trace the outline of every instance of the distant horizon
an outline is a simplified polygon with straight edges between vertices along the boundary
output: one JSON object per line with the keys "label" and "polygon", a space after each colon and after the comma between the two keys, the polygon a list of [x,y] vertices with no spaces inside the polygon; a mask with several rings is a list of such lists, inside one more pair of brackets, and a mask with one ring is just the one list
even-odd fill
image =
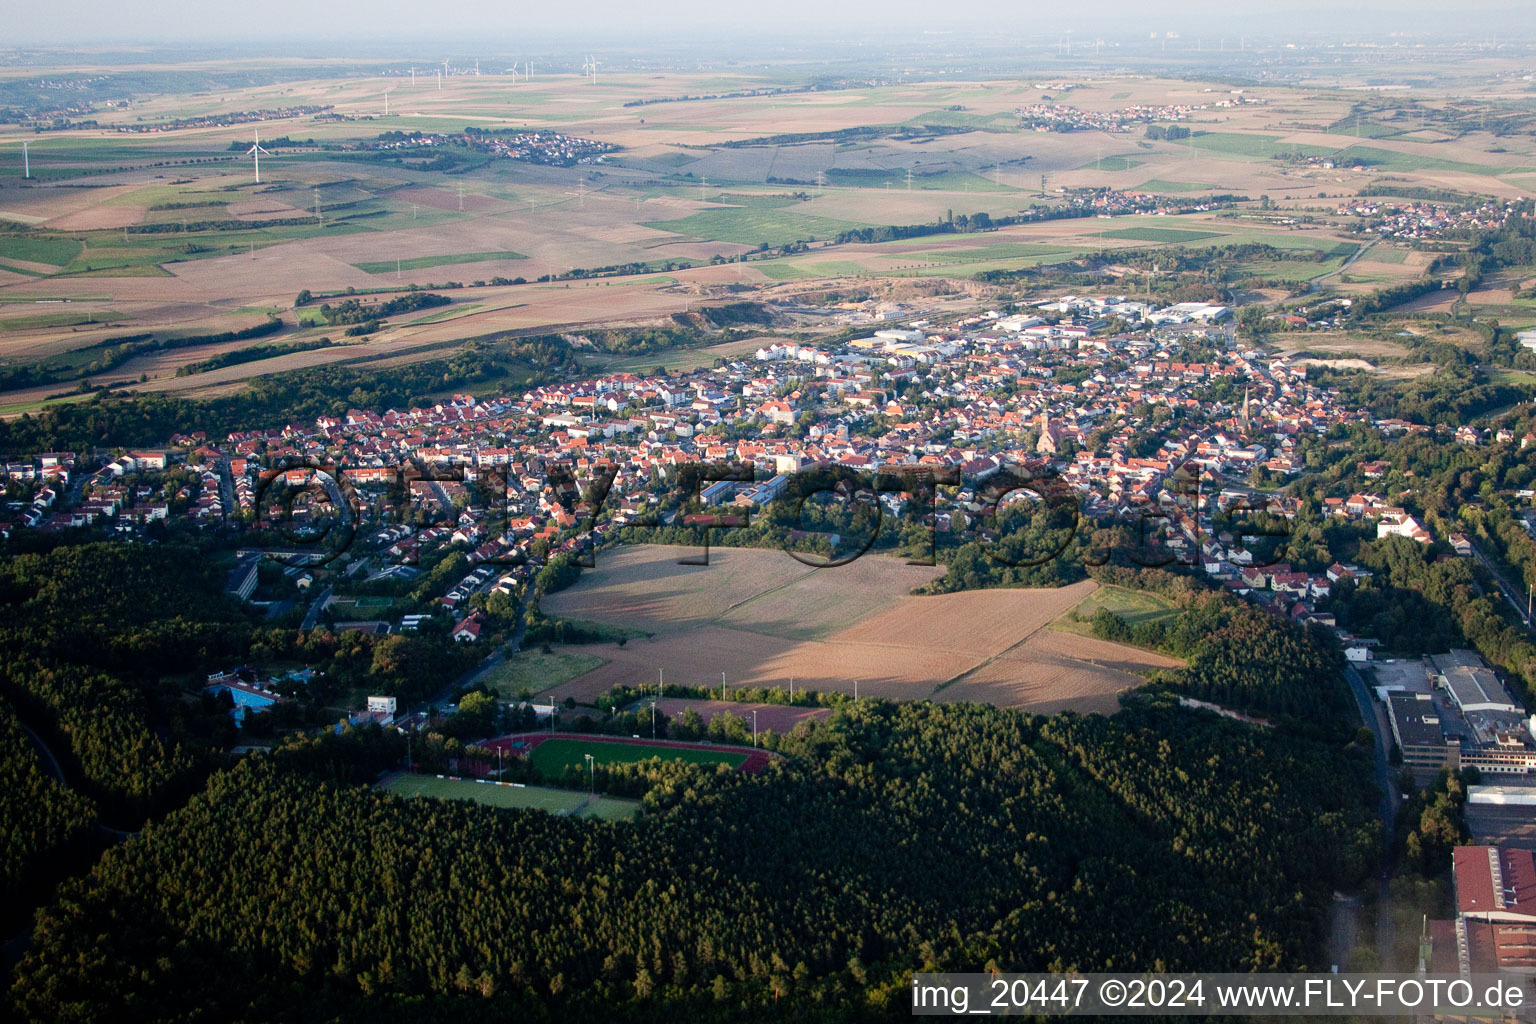
{"label": "distant horizon", "polygon": [[610,45],[672,47],[692,41],[843,43],[908,39],[1024,36],[1041,41],[1072,32],[1107,38],[1147,38],[1151,32],[1206,36],[1247,32],[1303,38],[1346,32],[1382,38],[1426,34],[1509,43],[1536,41],[1536,5],[1516,0],[1494,0],[1452,10],[1433,0],[1361,0],[1344,11],[1322,3],[1295,4],[1283,10],[1249,0],[1225,4],[1188,0],[1130,4],[1116,0],[1085,0],[1064,17],[1054,4],[1013,5],[999,11],[994,4],[964,0],[944,5],[939,21],[933,5],[899,0],[877,6],[865,0],[830,4],[787,0],[768,9],[727,9],[693,0],[645,10],[610,0],[593,0],[581,8],[581,24],[573,26],[568,15],[536,9],[515,13],[479,0],[441,10],[394,0],[349,0],[324,7],[287,0],[274,0],[261,9],[262,22],[252,24],[253,9],[222,1],[193,5],[108,4],[102,0],[67,0],[57,4],[13,10],[8,16],[8,51],[29,48],[211,46],[226,49],[285,47],[289,52],[348,45],[365,50],[406,42],[511,51],[535,46]]}

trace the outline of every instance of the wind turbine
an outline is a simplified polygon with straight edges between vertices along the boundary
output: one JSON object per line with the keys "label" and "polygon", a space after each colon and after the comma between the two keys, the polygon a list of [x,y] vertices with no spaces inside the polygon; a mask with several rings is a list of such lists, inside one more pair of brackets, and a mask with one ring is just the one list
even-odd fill
{"label": "wind turbine", "polygon": [[389,109],[389,95],[391,90],[387,89],[383,92],[384,102],[384,116],[388,117],[390,112]]}
{"label": "wind turbine", "polygon": [[259,156],[263,153],[271,154],[259,145],[259,130],[253,128],[253,146],[246,151],[246,155],[252,155],[255,175],[255,183],[260,183],[259,168]]}
{"label": "wind turbine", "polygon": [[24,179],[30,179],[29,145],[29,141],[23,141],[24,159]]}

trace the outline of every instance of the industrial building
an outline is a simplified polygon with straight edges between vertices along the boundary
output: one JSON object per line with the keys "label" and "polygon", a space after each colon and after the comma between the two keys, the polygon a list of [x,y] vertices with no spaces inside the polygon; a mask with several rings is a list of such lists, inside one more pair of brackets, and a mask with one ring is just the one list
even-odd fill
{"label": "industrial building", "polygon": [[1524,775],[1536,773],[1536,742],[1532,722],[1498,677],[1476,652],[1459,649],[1425,658],[1423,673],[1414,671],[1408,663],[1391,663],[1390,683],[1377,689],[1378,696],[1385,701],[1393,737],[1406,767],[1434,772],[1442,768],[1474,767],[1483,773]]}

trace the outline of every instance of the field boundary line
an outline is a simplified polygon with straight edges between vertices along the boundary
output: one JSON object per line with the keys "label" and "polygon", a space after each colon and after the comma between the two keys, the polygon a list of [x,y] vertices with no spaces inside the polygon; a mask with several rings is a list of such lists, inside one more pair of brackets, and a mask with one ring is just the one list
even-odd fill
{"label": "field boundary line", "polygon": [[[1056,618],[1052,618],[1033,629],[1014,644],[988,657],[979,663],[964,670],[939,683],[930,695],[930,699],[946,688],[967,676],[984,668],[1003,656],[1029,642],[1042,632],[1048,630]],[[1083,598],[1072,606],[1074,608],[1090,597],[1100,589],[1100,584],[1095,580],[1090,579],[1085,581],[1093,583],[1093,587],[1084,594]]]}

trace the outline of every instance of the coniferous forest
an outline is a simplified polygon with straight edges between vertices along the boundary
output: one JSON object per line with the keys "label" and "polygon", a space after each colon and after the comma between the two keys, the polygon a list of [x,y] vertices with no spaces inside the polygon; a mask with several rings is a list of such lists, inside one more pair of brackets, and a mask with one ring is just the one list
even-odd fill
{"label": "coniferous forest", "polygon": [[[1320,968],[1329,895],[1374,871],[1383,844],[1368,775],[1371,753],[1345,722],[1335,664],[1314,638],[1164,572],[1139,580],[1176,598],[1184,617],[1155,641],[1187,657],[1186,670],[1128,697],[1117,716],[1039,716],[982,705],[835,700],[828,720],[804,722],[775,741],[779,758],[759,776],[677,761],[627,766],[622,790],[644,795],[637,820],[614,822],[387,794],[373,784],[404,761],[401,736],[374,728],[293,730],[270,751],[233,759],[225,709],[190,696],[202,672],[243,658],[288,655],[322,665],[328,677],[420,696],[463,667],[429,637],[377,639],[271,627],[230,602],[190,547],[77,545],[12,558],[0,570],[9,616],[0,630],[4,861],[11,930],[36,908],[28,946],[10,979],[7,1017],[21,1021],[456,1020],[469,1013],[534,1020],[864,1020],[908,1017],[910,975],[921,970]],[[1275,728],[1258,728],[1176,705],[1180,689],[1279,714]],[[55,781],[23,725],[57,753],[67,785]],[[1266,682],[1256,664],[1288,667]]]}

